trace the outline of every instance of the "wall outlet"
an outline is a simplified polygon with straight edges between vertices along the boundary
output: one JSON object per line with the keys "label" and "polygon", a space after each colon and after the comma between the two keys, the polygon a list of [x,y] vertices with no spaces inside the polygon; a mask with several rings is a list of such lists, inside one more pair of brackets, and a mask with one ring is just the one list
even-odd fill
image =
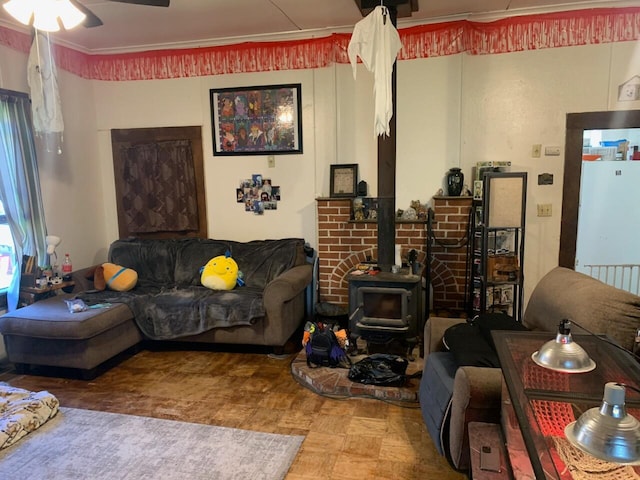
{"label": "wall outlet", "polygon": [[537,216],[540,217],[551,217],[552,215],[552,204],[537,204]]}
{"label": "wall outlet", "polygon": [[542,145],[540,144],[534,144],[533,146],[532,144],[531,157],[534,158],[540,158],[541,156]]}
{"label": "wall outlet", "polygon": [[275,166],[275,156],[273,155],[268,155],[268,167],[270,168],[274,168]]}

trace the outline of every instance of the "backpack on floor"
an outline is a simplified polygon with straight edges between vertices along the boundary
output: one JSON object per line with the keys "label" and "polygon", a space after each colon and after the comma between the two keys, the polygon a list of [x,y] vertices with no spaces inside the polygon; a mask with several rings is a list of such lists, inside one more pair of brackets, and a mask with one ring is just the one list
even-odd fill
{"label": "backpack on floor", "polygon": [[340,345],[335,333],[330,325],[312,322],[305,327],[305,332],[309,334],[305,346],[308,367],[316,367],[325,366],[333,368],[338,367],[347,367],[351,363],[345,351]]}

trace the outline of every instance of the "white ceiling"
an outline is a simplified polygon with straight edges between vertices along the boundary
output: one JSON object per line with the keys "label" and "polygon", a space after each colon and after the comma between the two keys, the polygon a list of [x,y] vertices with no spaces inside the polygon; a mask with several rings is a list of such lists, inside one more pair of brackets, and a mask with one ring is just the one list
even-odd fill
{"label": "white ceiling", "polygon": [[[161,48],[190,47],[240,42],[248,40],[260,40],[295,37],[296,33],[307,37],[324,35],[334,31],[349,31],[362,16],[353,0],[172,0],[168,8],[134,5],[102,0],[79,0],[102,20],[104,25],[92,28],[79,27],[74,30],[52,34],[59,42],[82,51],[103,53]],[[493,20],[504,16],[583,8],[638,6],[638,1],[591,0],[419,0],[419,10],[410,18],[400,18],[397,26],[467,18],[479,21]],[[15,21],[0,7],[0,25],[29,31]]]}

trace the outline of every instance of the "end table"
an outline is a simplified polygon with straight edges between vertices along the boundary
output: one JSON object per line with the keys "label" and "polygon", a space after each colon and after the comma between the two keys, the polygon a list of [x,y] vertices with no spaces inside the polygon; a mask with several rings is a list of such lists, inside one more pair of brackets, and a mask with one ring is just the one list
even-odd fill
{"label": "end table", "polygon": [[27,306],[39,301],[58,294],[60,290],[69,293],[73,290],[75,283],[74,281],[63,281],[63,282],[40,288],[34,287],[20,287],[18,306],[20,307]]}

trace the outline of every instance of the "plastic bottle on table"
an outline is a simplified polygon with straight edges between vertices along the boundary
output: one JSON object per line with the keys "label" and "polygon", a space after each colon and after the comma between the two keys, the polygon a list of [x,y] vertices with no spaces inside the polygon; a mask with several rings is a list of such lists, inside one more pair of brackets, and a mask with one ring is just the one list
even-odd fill
{"label": "plastic bottle on table", "polygon": [[62,264],[62,273],[63,279],[67,279],[71,277],[72,271],[72,264],[69,253],[66,253]]}

